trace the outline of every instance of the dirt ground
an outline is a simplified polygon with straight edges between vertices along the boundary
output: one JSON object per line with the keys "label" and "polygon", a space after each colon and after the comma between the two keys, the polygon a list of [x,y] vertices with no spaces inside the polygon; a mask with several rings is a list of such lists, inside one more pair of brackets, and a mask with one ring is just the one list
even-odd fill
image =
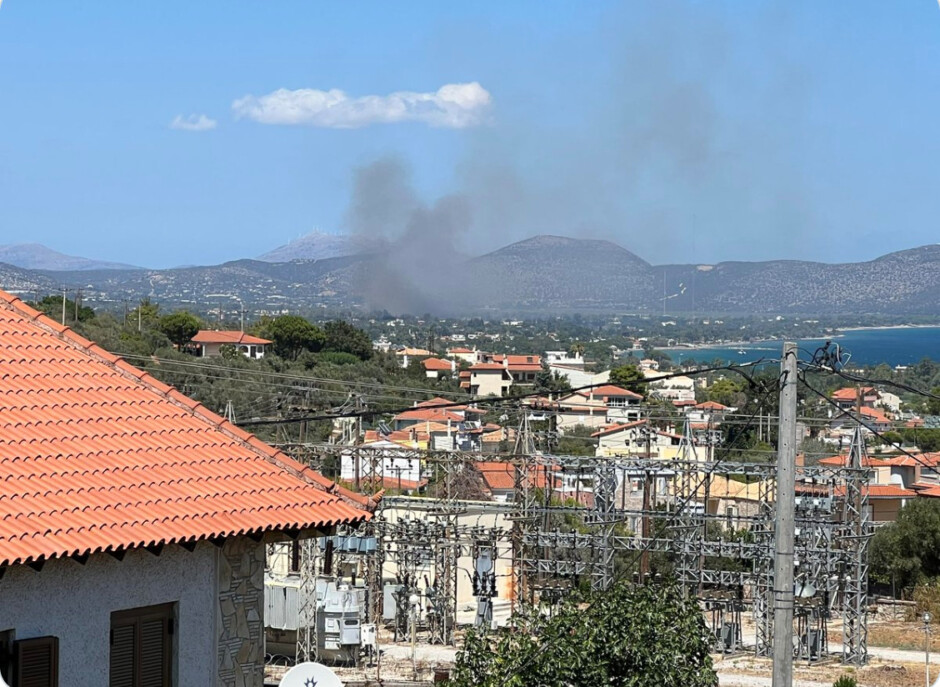
{"label": "dirt ground", "polygon": [[[869,624],[869,645],[917,651],[923,651],[925,644],[923,623],[897,622],[879,622]],[[940,626],[930,633],[931,652],[940,652]],[[937,659],[940,661],[940,654]]]}

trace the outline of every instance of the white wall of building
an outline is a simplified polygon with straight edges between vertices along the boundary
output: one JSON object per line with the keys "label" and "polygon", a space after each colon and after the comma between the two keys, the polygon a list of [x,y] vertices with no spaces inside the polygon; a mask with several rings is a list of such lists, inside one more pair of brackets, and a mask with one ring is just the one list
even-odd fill
{"label": "white wall of building", "polygon": [[218,663],[217,642],[218,591],[217,586],[218,549],[209,543],[200,543],[192,554],[178,546],[167,546],[158,557],[144,550],[129,551],[121,562],[105,554],[92,555],[84,566],[70,559],[52,559],[38,572],[26,566],[12,566],[0,582],[0,631],[13,629],[17,640],[51,635],[59,638],[59,683],[64,687],[101,687],[109,682],[111,612],[172,602],[176,603],[175,662],[176,676],[172,683],[179,687],[203,687],[216,684]]}

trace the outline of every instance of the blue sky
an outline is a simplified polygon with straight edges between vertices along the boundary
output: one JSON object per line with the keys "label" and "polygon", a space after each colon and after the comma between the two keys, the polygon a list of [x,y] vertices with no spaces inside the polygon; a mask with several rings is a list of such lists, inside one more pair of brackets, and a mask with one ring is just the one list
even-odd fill
{"label": "blue sky", "polygon": [[458,239],[467,252],[482,253],[538,232],[609,238],[655,263],[782,258],[860,260],[938,240],[938,115],[940,107],[940,11],[936,2],[550,2],[115,2],[3,1],[0,10],[0,243],[41,242],[62,252],[156,267],[216,262],[259,254],[310,230],[347,231],[354,170],[391,157],[410,175],[404,182],[428,205],[451,193],[466,198],[472,220]]}

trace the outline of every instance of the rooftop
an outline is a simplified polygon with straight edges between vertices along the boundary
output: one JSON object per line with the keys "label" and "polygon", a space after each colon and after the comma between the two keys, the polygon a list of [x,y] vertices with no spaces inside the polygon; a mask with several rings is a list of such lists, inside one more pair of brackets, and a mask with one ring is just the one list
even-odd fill
{"label": "rooftop", "polygon": [[368,519],[369,499],[349,492],[213,413],[205,407],[22,303],[19,299],[0,291],[0,566],[141,547],[261,533],[274,530],[318,528]]}

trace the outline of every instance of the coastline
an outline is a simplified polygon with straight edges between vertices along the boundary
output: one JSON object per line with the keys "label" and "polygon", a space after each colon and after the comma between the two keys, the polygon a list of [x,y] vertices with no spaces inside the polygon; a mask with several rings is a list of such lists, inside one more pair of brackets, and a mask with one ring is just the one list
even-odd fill
{"label": "coastline", "polygon": [[[816,336],[798,338],[799,341],[819,341],[834,340],[844,337],[843,332],[889,330],[922,329],[940,329],[940,324],[901,324],[899,325],[859,326],[849,327],[840,327],[834,330],[833,333]],[[756,345],[783,342],[782,338],[768,338],[766,339],[754,339],[747,341],[741,341],[702,343],[688,344],[664,347],[657,347],[656,350],[668,352],[692,351],[706,349],[719,349],[752,347]]]}

